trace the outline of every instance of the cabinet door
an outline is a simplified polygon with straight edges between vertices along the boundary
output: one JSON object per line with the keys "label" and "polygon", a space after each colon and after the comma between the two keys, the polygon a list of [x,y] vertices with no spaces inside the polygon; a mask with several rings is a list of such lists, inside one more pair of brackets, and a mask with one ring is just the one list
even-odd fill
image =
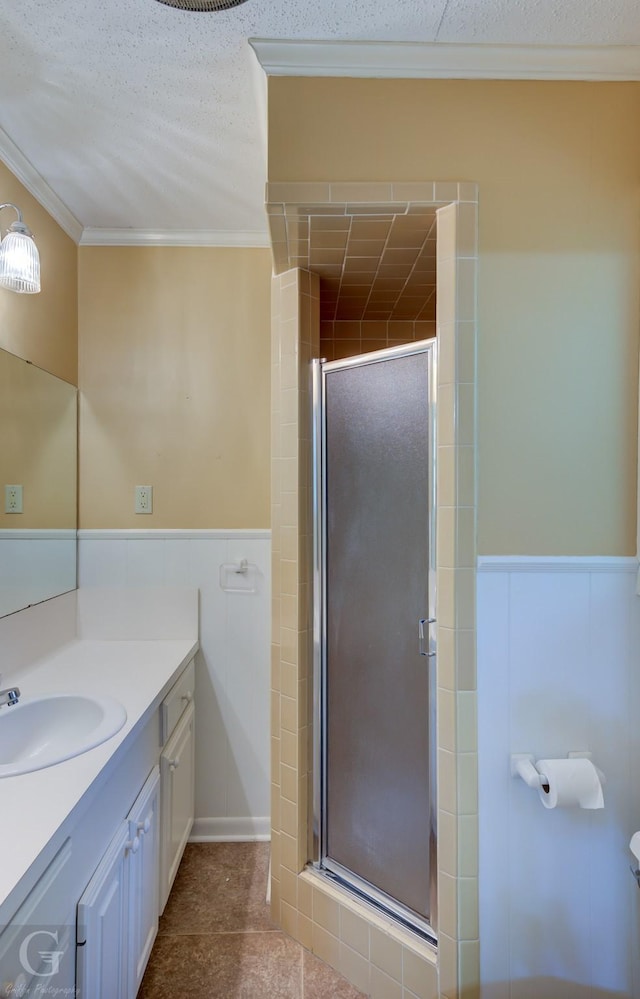
{"label": "cabinet door", "polygon": [[127,936],[126,931],[128,884],[128,853],[134,845],[129,839],[129,823],[123,822],[80,899],[77,910],[77,988],[80,999],[127,999]]}
{"label": "cabinet door", "polygon": [[72,995],[75,983],[74,911],[69,902],[72,892],[72,857],[71,840],[67,839],[55,857],[33,887],[7,926],[0,928],[0,996],[32,996],[52,994]]}
{"label": "cabinet door", "polygon": [[160,782],[159,769],[156,765],[147,779],[127,818],[129,826],[129,841],[139,840],[139,850],[129,855],[128,964],[128,998],[134,999],[138,991],[158,929],[159,867],[159,790]]}
{"label": "cabinet door", "polygon": [[160,912],[164,908],[193,824],[195,803],[194,764],[194,707],[192,702],[182,716],[160,758],[161,786],[161,859]]}

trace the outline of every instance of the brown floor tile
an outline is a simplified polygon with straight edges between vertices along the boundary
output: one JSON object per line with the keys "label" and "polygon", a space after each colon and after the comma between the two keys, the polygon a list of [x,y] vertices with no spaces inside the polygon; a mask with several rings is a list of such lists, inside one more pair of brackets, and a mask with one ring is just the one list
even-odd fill
{"label": "brown floor tile", "polygon": [[254,933],[169,936],[158,937],[137,999],[172,999],[195,996],[205,999],[301,999],[301,947],[282,932]]}
{"label": "brown floor tile", "polygon": [[263,931],[275,929],[266,902],[269,850],[269,843],[207,843],[187,845],[168,903],[160,922],[159,934],[197,934],[222,932]]}
{"label": "brown floor tile", "polygon": [[303,950],[303,999],[365,999],[364,995],[333,969],[310,952]]}
{"label": "brown floor tile", "polygon": [[220,870],[227,868],[235,869],[242,868],[252,869],[262,868],[266,877],[269,862],[270,846],[268,842],[208,842],[203,843],[188,843],[181,861],[180,869],[185,871],[194,870],[200,872],[210,869]]}
{"label": "brown floor tile", "polygon": [[138,999],[181,999],[195,995],[201,999],[363,999],[362,994],[328,966],[275,927],[271,921],[265,899],[268,873],[269,844],[241,843],[188,844],[163,916]]}

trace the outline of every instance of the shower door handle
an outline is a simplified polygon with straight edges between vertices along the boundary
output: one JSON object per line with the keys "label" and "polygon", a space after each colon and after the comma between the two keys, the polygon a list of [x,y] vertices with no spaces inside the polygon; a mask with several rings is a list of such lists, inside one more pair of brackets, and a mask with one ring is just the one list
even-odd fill
{"label": "shower door handle", "polygon": [[428,636],[425,635],[425,624],[427,627],[436,622],[435,618],[419,619],[419,654],[428,658],[435,657],[436,653],[435,651],[426,651],[425,646],[425,640],[428,641]]}

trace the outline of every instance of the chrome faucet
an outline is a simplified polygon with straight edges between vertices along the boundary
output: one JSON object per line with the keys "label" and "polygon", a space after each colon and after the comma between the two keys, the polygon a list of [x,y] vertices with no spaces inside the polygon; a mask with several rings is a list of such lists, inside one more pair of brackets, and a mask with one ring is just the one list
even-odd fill
{"label": "chrome faucet", "polygon": [[[0,691],[0,707],[4,705],[12,706],[17,704],[21,693],[19,687],[10,687]],[[0,685],[2,681],[2,676],[0,673]]]}

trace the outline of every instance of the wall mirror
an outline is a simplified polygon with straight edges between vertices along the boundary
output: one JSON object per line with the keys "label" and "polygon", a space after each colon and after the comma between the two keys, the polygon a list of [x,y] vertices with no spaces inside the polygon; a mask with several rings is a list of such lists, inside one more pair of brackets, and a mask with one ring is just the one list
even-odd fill
{"label": "wall mirror", "polygon": [[77,390],[73,385],[0,348],[0,617],[76,588],[77,477]]}

